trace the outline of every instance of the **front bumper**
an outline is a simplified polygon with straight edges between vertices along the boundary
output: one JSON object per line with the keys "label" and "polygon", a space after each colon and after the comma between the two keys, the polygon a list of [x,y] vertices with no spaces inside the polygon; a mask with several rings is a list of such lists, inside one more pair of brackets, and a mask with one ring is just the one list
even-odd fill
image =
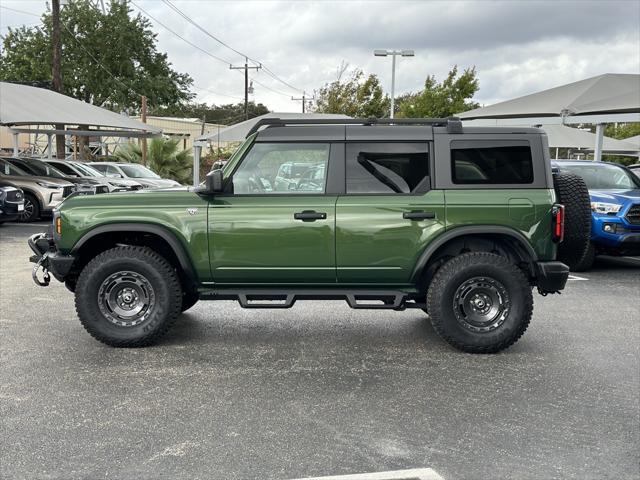
{"label": "front bumper", "polygon": [[543,294],[559,292],[564,289],[569,275],[569,267],[562,262],[554,261],[547,262],[536,262],[536,273],[537,285],[539,292]]}
{"label": "front bumper", "polygon": [[[29,260],[36,264],[32,272],[32,277],[37,285],[46,286],[49,284],[48,275],[49,271],[59,282],[64,282],[65,278],[69,272],[75,260],[74,256],[61,254],[57,251],[52,237],[47,233],[42,232],[31,236],[28,240],[28,245],[34,253]],[[38,270],[42,267],[44,274],[44,281],[40,281],[37,276]]]}

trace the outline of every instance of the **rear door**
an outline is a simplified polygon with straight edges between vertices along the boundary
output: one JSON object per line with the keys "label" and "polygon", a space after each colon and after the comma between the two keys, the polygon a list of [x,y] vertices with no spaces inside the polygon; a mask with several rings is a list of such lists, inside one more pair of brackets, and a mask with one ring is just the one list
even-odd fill
{"label": "rear door", "polygon": [[[335,205],[338,196],[328,188],[330,174],[324,175],[333,168],[330,160],[337,155],[342,159],[340,151],[329,142],[261,142],[253,144],[227,182],[228,193],[211,197],[209,213],[209,238],[211,267],[214,281],[220,284],[335,284]],[[276,182],[277,175],[295,164],[301,171],[299,177],[288,182]],[[313,177],[315,181],[298,182]]]}
{"label": "rear door", "polygon": [[[347,142],[345,151],[346,169],[345,193],[339,197],[336,207],[336,258],[338,282],[362,285],[369,283],[393,285],[408,285],[419,256],[430,240],[444,230],[444,197],[442,191],[431,190],[429,143],[425,138],[387,142],[357,141]],[[406,132],[410,127],[388,127]]]}

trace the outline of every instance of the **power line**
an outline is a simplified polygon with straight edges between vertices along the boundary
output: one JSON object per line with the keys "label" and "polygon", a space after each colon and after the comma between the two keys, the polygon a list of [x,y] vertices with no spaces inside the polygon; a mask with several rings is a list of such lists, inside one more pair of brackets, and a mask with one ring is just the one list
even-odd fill
{"label": "power line", "polygon": [[261,62],[238,50],[237,50],[226,43],[209,32],[190,18],[190,17],[185,14],[169,0],[163,0],[163,2],[188,22],[217,42],[241,56],[246,58],[254,63],[262,66],[262,67],[271,77],[295,91],[302,92],[302,90],[290,84],[279,77],[277,75]]}
{"label": "power line", "polygon": [[40,15],[34,13],[21,10],[9,7],[2,5],[0,5],[0,9],[1,8],[15,12],[24,14],[40,18]]}
{"label": "power line", "polygon": [[131,1],[130,3],[147,16],[153,20],[158,24],[191,46],[204,53],[212,58],[228,65],[232,62],[215,55],[193,43],[176,32],[160,21],[156,18],[151,15],[145,10],[135,3],[136,2]]}
{"label": "power line", "polygon": [[242,97],[225,94],[215,91],[211,90],[211,89],[194,85],[191,86],[196,89],[201,91],[205,91],[213,94],[230,98],[238,100],[243,100],[243,98]]}

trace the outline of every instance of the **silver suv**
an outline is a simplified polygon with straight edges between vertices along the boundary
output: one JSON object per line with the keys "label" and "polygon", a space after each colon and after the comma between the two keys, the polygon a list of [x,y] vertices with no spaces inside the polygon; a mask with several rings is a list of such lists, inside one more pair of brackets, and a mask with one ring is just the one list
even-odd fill
{"label": "silver suv", "polygon": [[0,159],[0,179],[2,179],[4,184],[8,184],[21,189],[24,193],[24,209],[19,217],[19,221],[26,222],[38,220],[43,213],[50,213],[55,207],[61,203],[63,199],[75,191],[75,185],[65,180],[30,175],[19,168],[12,165],[4,159]]}

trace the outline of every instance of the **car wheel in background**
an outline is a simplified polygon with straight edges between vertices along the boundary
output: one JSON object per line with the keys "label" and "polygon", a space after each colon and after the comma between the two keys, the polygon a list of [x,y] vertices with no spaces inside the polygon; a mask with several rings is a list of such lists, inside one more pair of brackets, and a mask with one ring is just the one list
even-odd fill
{"label": "car wheel in background", "polygon": [[557,259],[569,266],[570,270],[575,270],[586,256],[590,244],[591,228],[591,210],[589,192],[584,180],[579,176],[568,173],[558,173],[553,175],[554,185],[558,203],[565,206],[565,216],[564,239],[558,246]]}
{"label": "car wheel in background", "polygon": [[573,268],[573,271],[580,272],[584,272],[590,270],[595,262],[596,252],[595,246],[590,242],[586,253],[582,260]]}
{"label": "car wheel in background", "polygon": [[38,201],[36,197],[29,193],[25,193],[24,198],[24,208],[23,212],[19,214],[18,221],[21,222],[31,222],[40,219],[40,206]]}

